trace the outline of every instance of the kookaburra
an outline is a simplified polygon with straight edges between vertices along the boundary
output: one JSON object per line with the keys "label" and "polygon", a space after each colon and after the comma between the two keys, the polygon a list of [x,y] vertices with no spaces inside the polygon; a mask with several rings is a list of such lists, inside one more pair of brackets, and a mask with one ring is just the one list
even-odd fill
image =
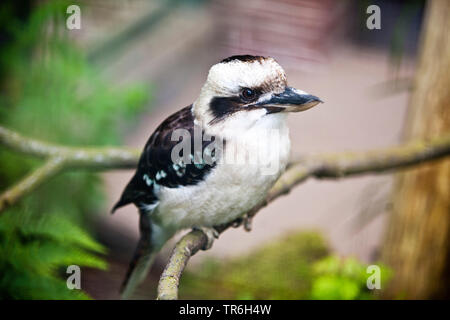
{"label": "kookaburra", "polygon": [[[190,228],[200,228],[208,237],[208,247],[217,235],[213,228],[236,220],[241,217],[262,201],[286,167],[290,150],[290,140],[286,121],[287,113],[306,110],[321,102],[319,98],[288,86],[285,71],[272,57],[239,55],[227,58],[211,67],[207,79],[194,103],[171,115],[158,126],[145,145],[136,171],[113,210],[133,202],[139,210],[141,236],[122,288],[123,297],[128,297],[133,290],[145,277],[156,253],[178,231]],[[173,150],[180,142],[179,136],[173,139],[176,130],[186,134],[190,147],[181,151],[182,159],[175,159]],[[230,148],[238,156],[244,153],[243,161],[224,161]],[[200,144],[194,143],[195,130],[212,139],[202,139]],[[220,151],[208,149],[210,143],[222,140]],[[265,155],[259,161],[244,161],[257,153]],[[266,171],[268,162],[274,170]],[[201,158],[207,153],[210,161]]]}

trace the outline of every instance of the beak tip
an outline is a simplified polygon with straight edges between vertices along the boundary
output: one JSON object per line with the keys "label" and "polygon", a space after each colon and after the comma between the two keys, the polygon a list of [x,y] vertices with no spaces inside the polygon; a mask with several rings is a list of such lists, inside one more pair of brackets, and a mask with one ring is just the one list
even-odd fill
{"label": "beak tip", "polygon": [[314,96],[313,100],[317,101],[319,103],[323,103],[325,102],[321,99],[315,96]]}

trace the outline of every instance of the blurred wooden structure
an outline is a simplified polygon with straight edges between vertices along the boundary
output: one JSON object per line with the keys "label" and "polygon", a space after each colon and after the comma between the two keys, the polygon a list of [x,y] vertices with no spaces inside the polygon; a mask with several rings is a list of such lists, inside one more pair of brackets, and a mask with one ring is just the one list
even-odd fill
{"label": "blurred wooden structure", "polygon": [[217,0],[214,7],[219,44],[224,50],[224,55],[245,54],[269,55],[275,57],[284,67],[305,70],[315,69],[323,63],[326,58],[333,39],[341,28],[347,2],[328,0],[250,0],[246,1],[230,0]]}
{"label": "blurred wooden structure", "polygon": [[[392,298],[424,299],[431,298],[450,298],[450,291],[448,286],[450,279],[450,160],[446,159],[432,164],[425,164],[412,171],[399,175],[397,182],[397,189],[393,196],[393,210],[384,247],[384,260],[393,268],[394,274],[385,297]],[[410,99],[409,110],[405,133],[407,139],[430,139],[450,132],[450,19],[450,2],[446,0],[433,0],[428,3],[427,14],[423,31],[419,64],[416,74],[413,93]]]}

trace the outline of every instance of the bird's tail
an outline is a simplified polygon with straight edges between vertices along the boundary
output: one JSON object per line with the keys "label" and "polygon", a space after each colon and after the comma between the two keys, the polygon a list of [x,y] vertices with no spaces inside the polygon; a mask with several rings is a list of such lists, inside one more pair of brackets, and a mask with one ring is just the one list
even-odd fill
{"label": "bird's tail", "polygon": [[156,244],[152,239],[152,223],[150,217],[150,213],[140,210],[140,238],[131,261],[120,291],[122,299],[128,299],[138,285],[145,279],[157,253],[168,238],[164,236],[164,232],[160,235],[165,239],[157,239]]}
{"label": "bird's tail", "polygon": [[121,287],[121,295],[122,299],[128,299],[133,292],[136,288],[145,278],[153,262],[156,255],[157,251],[153,249],[149,239],[144,238],[143,235],[141,235],[132,260],[131,261],[127,272],[124,280]]}

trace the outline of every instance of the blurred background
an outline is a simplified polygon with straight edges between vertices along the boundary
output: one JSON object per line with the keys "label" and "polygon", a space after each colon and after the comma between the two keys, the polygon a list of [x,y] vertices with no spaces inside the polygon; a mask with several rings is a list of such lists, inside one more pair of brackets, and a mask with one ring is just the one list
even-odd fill
{"label": "blurred background", "polygon": [[[411,121],[411,95],[421,49],[421,35],[427,4],[425,0],[408,1],[256,0],[241,1],[209,0],[102,0],[56,1],[2,1],[0,8],[0,123],[25,135],[65,145],[123,145],[141,148],[158,124],[169,115],[195,101],[211,65],[233,54],[271,55],[285,68],[290,84],[320,97],[325,103],[310,111],[289,118],[293,152],[301,153],[360,151],[398,144],[415,135],[406,129]],[[449,180],[447,159],[440,191],[434,229],[422,229],[428,224],[414,208],[406,210],[409,217],[394,209],[402,178],[393,174],[363,176],[335,181],[309,180],[262,210],[254,220],[252,232],[248,233],[241,228],[226,231],[208,252],[202,251],[192,258],[180,286],[180,299],[348,299],[448,297]],[[0,297],[19,299],[118,299],[120,285],[138,239],[138,214],[133,206],[125,207],[112,216],[108,213],[132,175],[133,170],[116,170],[103,173],[78,171],[61,174],[0,215]],[[0,189],[4,190],[38,165],[39,161],[12,152],[0,146]],[[135,294],[135,299],[154,299],[157,282],[175,239],[161,252],[148,278]],[[70,263],[82,266],[82,290],[67,290],[65,269]],[[382,290],[367,290],[366,266],[378,264],[382,271]],[[373,3],[381,8],[381,30],[368,30],[366,8]],[[67,6],[77,4],[81,10],[81,29],[67,30]],[[449,129],[448,110],[434,115],[445,120],[441,133]],[[406,218],[412,220],[421,217],[410,229],[401,229]],[[425,233],[439,235],[440,243],[421,237]],[[448,38],[450,29],[441,30]]]}

